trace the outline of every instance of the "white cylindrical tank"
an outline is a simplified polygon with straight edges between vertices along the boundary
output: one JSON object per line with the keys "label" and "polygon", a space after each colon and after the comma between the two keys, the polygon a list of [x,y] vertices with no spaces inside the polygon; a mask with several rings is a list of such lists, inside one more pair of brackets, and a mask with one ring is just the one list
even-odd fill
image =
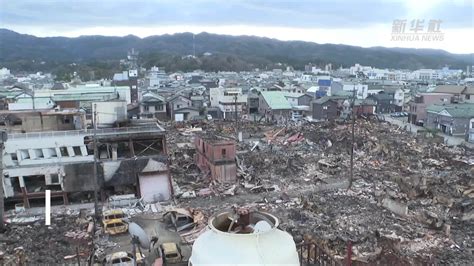
{"label": "white cylindrical tank", "polygon": [[231,229],[237,227],[241,220],[246,220],[239,218],[230,212],[225,212],[212,217],[209,222],[208,230],[198,237],[193,245],[192,254],[189,261],[189,265],[195,266],[206,265],[290,265],[299,266],[299,259],[295,243],[291,235],[277,228],[278,224],[278,219],[274,216],[270,214],[261,212],[252,212],[247,217],[248,225],[247,230]]}

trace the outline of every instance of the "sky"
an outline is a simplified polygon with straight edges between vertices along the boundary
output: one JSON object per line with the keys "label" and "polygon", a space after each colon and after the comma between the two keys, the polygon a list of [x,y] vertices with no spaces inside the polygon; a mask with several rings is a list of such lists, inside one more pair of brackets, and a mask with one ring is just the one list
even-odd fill
{"label": "sky", "polygon": [[[472,42],[474,34],[474,0],[292,0],[174,0],[0,0],[0,27],[41,37],[54,36],[76,37],[83,35],[96,35],[123,36],[131,34],[141,37],[182,32],[204,32],[233,35],[251,35],[267,37],[283,40],[300,40],[321,43],[346,44],[367,47],[374,46],[441,49],[454,53],[474,53],[474,46]],[[436,25],[437,33],[428,33],[429,24]],[[396,31],[396,25],[404,25],[404,31]],[[418,25],[418,32],[414,31]]]}

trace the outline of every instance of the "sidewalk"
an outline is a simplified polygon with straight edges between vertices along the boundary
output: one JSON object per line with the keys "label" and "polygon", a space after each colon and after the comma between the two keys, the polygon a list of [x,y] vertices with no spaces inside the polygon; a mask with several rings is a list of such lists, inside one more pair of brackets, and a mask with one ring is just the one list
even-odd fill
{"label": "sidewalk", "polygon": [[[392,124],[400,126],[401,128],[405,128],[406,125],[406,130],[411,132],[415,134],[420,130],[424,130],[424,128],[404,121],[397,119],[391,117],[387,115],[384,115],[385,121],[386,121]],[[438,133],[437,135],[444,138],[444,143],[445,143],[450,146],[457,146],[462,144],[470,148],[474,148],[474,143],[470,143],[461,138],[453,136],[446,135],[442,133]]]}

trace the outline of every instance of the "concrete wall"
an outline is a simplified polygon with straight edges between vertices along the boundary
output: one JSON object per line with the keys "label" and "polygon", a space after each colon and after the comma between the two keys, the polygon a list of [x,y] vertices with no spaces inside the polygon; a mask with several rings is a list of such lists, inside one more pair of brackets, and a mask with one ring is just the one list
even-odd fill
{"label": "concrete wall", "polygon": [[[68,130],[81,129],[85,128],[85,114],[75,113],[68,113],[60,112],[56,113],[53,111],[45,113],[30,111],[32,112],[6,112],[1,115],[5,117],[5,125],[1,127],[10,132],[29,132],[52,131]],[[13,121],[21,121],[21,123],[15,122],[14,124]]]}
{"label": "concrete wall", "polygon": [[[125,101],[112,101],[108,102],[92,102],[92,113],[97,112],[98,127],[112,127],[115,122],[119,121],[123,121],[127,119],[127,105]],[[94,116],[92,116],[93,122],[95,125]],[[95,108],[96,105],[97,111]]]}

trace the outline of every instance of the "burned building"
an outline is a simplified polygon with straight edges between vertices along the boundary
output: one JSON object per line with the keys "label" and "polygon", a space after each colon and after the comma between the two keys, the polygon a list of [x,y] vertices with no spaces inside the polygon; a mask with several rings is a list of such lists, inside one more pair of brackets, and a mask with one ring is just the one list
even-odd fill
{"label": "burned building", "polygon": [[198,166],[203,172],[208,173],[212,179],[221,182],[232,182],[236,180],[236,168],[235,155],[236,149],[235,142],[232,140],[219,138],[215,136],[199,135],[201,136],[196,136],[194,140],[196,149],[196,155],[195,159]]}
{"label": "burned building", "polygon": [[40,110],[32,111],[34,110],[22,111],[0,111],[0,128],[8,132],[32,132],[45,131],[70,130],[83,129],[86,122],[86,116],[85,112],[74,109],[68,109],[64,110]]}
{"label": "burned building", "polygon": [[[51,190],[51,197],[62,197],[66,205],[69,201],[69,195],[78,192],[89,192],[94,190],[97,183],[103,197],[109,194],[134,193],[149,202],[169,199],[172,195],[172,187],[169,173],[166,146],[165,130],[158,125],[148,126],[100,129],[57,131],[9,134],[4,147],[4,158],[3,162],[4,172],[3,182],[6,200],[15,202],[22,201],[26,207],[30,206],[30,200],[45,198],[45,190]],[[94,174],[94,137],[97,144],[97,178]]]}

